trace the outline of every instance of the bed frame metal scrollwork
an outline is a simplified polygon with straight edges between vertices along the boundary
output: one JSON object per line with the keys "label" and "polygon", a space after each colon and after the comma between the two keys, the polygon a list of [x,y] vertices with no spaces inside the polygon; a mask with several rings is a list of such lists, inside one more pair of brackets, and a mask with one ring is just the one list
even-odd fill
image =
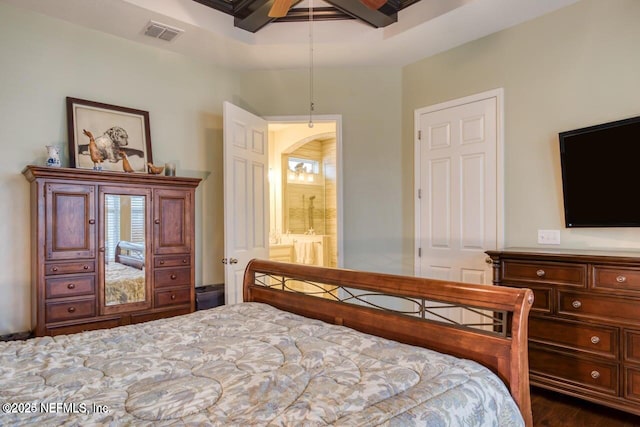
{"label": "bed frame metal scrollwork", "polygon": [[[527,426],[532,426],[532,420],[529,385],[527,339],[528,315],[533,302],[532,290],[469,284],[414,277],[257,260],[248,263],[244,278],[244,301],[263,302],[283,310],[335,324],[342,325],[367,333],[476,361],[488,367],[504,381],[519,407]],[[468,310],[481,320],[466,324],[446,317],[446,312]],[[306,292],[297,290],[296,282],[305,282]]]}

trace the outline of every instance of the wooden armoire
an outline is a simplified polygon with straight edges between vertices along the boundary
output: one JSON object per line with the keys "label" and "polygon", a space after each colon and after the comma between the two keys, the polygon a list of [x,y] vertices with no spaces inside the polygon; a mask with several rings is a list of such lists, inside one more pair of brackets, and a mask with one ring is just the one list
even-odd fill
{"label": "wooden armoire", "polygon": [[65,334],[112,327],[189,313],[195,310],[195,294],[194,197],[199,178],[120,173],[82,169],[27,166],[22,172],[31,185],[32,273],[32,327],[36,336]]}

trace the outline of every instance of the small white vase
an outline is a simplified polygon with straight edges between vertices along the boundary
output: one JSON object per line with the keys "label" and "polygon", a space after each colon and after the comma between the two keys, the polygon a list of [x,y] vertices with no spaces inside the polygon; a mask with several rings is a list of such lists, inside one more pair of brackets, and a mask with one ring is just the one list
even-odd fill
{"label": "small white vase", "polygon": [[59,167],[61,166],[60,157],[60,151],[58,147],[56,146],[48,145],[46,147],[48,154],[46,165],[50,167]]}

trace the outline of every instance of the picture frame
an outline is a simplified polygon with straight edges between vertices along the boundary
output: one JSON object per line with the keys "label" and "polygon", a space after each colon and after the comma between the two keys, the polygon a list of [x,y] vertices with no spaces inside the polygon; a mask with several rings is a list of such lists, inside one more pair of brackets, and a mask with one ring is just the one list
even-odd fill
{"label": "picture frame", "polygon": [[118,172],[147,173],[147,163],[153,163],[152,154],[148,111],[141,110],[81,99],[70,97],[66,99],[70,167]]}

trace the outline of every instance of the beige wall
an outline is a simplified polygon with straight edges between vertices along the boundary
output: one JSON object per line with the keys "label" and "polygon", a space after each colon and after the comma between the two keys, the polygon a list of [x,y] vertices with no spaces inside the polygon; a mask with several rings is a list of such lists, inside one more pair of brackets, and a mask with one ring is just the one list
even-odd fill
{"label": "beige wall", "polygon": [[[503,86],[505,90],[505,162],[506,244],[525,246],[535,245],[537,228],[561,228],[563,247],[639,247],[639,229],[563,229],[557,132],[640,114],[640,54],[640,2],[636,0],[583,0],[573,6],[402,68],[345,68],[316,70],[316,114],[341,114],[342,126],[344,260],[345,267],[405,274],[413,272],[413,111],[418,108]],[[0,272],[0,334],[29,329],[30,263],[28,184],[19,172],[29,163],[42,164],[46,158],[45,144],[66,145],[66,95],[150,111],[153,156],[156,162],[176,161],[179,174],[205,178],[197,193],[197,284],[223,282],[223,273],[218,261],[223,255],[221,110],[224,99],[263,116],[305,115],[308,110],[308,70],[255,71],[238,73],[193,61],[182,56],[147,47],[25,11],[0,3],[0,57],[5,58],[0,69],[0,142],[4,150],[0,160],[0,198],[5,203],[0,224],[0,250],[5,266]]]}
{"label": "beige wall", "polygon": [[221,263],[210,261],[222,258],[222,223],[222,102],[227,99],[232,100],[236,81],[231,72],[189,60],[182,56],[148,47],[28,12],[0,3],[0,57],[4,58],[0,67],[0,142],[3,154],[0,158],[0,199],[3,203],[0,225],[0,248],[3,262],[0,277],[0,334],[28,330],[30,326],[30,272],[29,187],[21,172],[26,164],[43,164],[46,158],[45,145],[56,144],[64,147],[63,164],[67,164],[67,141],[65,97],[70,96],[149,111],[153,159],[158,163],[175,161],[179,175],[197,176],[204,179],[197,191],[196,206],[197,284],[220,283],[224,281]]}
{"label": "beige wall", "polygon": [[640,228],[606,229],[565,229],[564,224],[558,142],[558,132],[640,115],[640,24],[640,0],[583,0],[573,5],[537,19],[408,66],[403,69],[403,180],[406,253],[411,253],[410,238],[413,234],[413,200],[409,197],[413,190],[413,114],[415,109],[500,87],[505,89],[505,226],[506,246],[537,246],[537,229],[561,229],[561,248],[640,248]]}
{"label": "beige wall", "polygon": [[[401,154],[400,135],[401,101],[401,70],[393,68],[342,68],[315,70],[315,112],[319,115],[342,115],[343,232],[344,254],[344,266],[349,268],[396,273],[412,269],[402,252]],[[252,71],[241,74],[242,96],[240,106],[263,116],[287,116],[303,114],[308,111],[308,70],[278,70],[274,71]]]}

